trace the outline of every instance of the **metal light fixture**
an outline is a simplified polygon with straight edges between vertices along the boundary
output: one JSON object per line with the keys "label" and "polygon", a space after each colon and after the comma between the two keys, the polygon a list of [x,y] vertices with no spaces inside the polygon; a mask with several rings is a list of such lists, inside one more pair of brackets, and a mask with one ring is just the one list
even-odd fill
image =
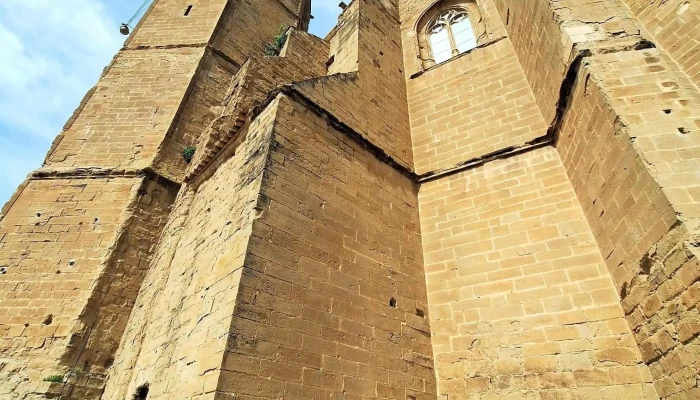
{"label": "metal light fixture", "polygon": [[146,7],[151,1],[152,0],[145,0],[142,4],[134,14],[126,23],[122,23],[119,30],[121,34],[126,36],[130,34],[132,29],[131,23],[144,11]]}

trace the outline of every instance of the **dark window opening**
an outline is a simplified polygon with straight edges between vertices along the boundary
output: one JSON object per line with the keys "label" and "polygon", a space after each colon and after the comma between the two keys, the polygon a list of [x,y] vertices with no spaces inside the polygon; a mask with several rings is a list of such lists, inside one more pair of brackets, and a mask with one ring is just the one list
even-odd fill
{"label": "dark window opening", "polygon": [[190,5],[186,7],[184,14],[184,16],[189,16],[190,13],[193,7],[193,5]]}
{"label": "dark window opening", "polygon": [[391,307],[396,308],[397,306],[397,300],[395,298],[391,298],[389,304]]}
{"label": "dark window opening", "polygon": [[332,55],[326,63],[325,65],[326,65],[327,70],[330,70],[335,61],[335,55]]}
{"label": "dark window opening", "polygon": [[506,26],[508,26],[510,22],[510,9],[507,10]]}

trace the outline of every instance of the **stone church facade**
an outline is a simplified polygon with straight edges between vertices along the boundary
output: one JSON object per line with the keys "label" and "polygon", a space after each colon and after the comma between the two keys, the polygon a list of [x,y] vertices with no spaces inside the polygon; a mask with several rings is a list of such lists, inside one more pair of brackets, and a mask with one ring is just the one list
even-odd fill
{"label": "stone church facade", "polygon": [[[695,0],[356,0],[345,7],[334,30],[324,40],[309,34],[310,0],[156,0],[55,140],[43,166],[28,176],[0,215],[0,398],[253,400],[269,399],[554,400],[700,399],[700,45],[700,3]],[[267,55],[282,26],[284,46]]]}

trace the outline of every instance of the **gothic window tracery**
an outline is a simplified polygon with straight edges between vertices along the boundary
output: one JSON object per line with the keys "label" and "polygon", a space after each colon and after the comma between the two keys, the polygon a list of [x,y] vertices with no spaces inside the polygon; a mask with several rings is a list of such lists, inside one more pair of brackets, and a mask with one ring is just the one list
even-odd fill
{"label": "gothic window tracery", "polygon": [[470,50],[477,46],[477,42],[468,11],[457,8],[453,8],[442,11],[433,21],[428,27],[428,36],[434,63],[440,63],[446,61],[455,56]]}
{"label": "gothic window tracery", "polygon": [[491,35],[487,22],[484,18],[477,0],[436,0],[416,19],[415,33],[417,48],[417,55],[422,69],[430,68],[436,64],[440,64],[471,50],[484,43]]}

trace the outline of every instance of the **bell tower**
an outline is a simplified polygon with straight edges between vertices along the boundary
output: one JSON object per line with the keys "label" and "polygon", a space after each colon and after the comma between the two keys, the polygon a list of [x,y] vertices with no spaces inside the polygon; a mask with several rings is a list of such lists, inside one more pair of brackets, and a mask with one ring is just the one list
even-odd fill
{"label": "bell tower", "polygon": [[[30,398],[50,396],[80,399],[100,398],[117,349],[150,262],[151,256],[182,182],[188,163],[183,150],[193,147],[225,98],[231,80],[249,56],[261,54],[278,33],[281,26],[307,28],[311,2],[304,0],[155,0],[96,84],[85,97],[54,142],[41,168],[30,175],[2,210],[0,224],[0,398]],[[139,393],[149,393],[149,387],[142,387]]]}

